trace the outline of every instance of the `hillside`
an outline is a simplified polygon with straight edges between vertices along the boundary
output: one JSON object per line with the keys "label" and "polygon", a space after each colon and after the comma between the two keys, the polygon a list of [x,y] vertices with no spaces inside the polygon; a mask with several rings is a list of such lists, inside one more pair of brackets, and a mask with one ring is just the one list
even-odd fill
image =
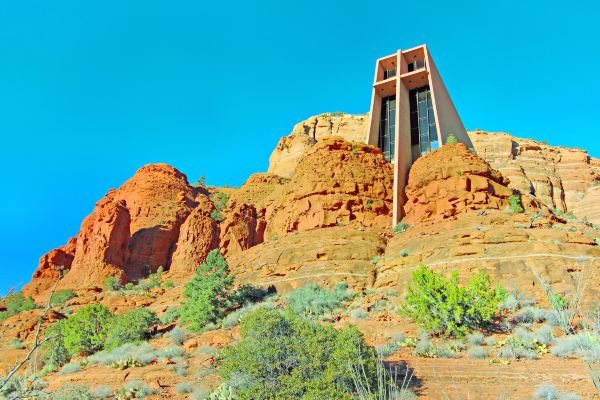
{"label": "hillside", "polygon": [[[321,323],[339,328],[349,323],[358,326],[368,344],[386,348],[386,362],[412,372],[411,389],[421,398],[492,398],[529,399],[537,385],[550,382],[562,391],[574,392],[584,399],[593,398],[595,391],[581,358],[551,354],[565,335],[557,324],[550,325],[547,286],[567,299],[581,280],[586,279],[581,301],[587,312],[600,300],[600,160],[590,157],[585,150],[551,146],[503,133],[469,132],[474,150],[460,144],[445,145],[416,161],[410,172],[402,225],[390,228],[394,172],[378,148],[360,143],[368,120],[366,115],[322,114],[296,124],[291,134],[282,138],[271,155],[268,172],[254,174],[239,188],[220,188],[189,184],[186,176],[171,165],[157,164],[143,166],[123,186],[108,192],[82,224],[79,233],[63,246],[42,256],[32,279],[22,291],[42,306],[53,291],[73,291],[75,296],[56,306],[43,318],[43,329],[88,305],[101,302],[115,315],[144,306],[161,318],[148,342],[148,363],[123,368],[89,362],[91,356],[80,355],[71,360],[73,371],[48,371],[39,379],[50,393],[69,382],[115,393],[132,381],[143,381],[150,389],[148,398],[200,398],[221,383],[218,354],[226,345],[240,341],[239,318],[200,333],[178,333],[176,317],[168,317],[182,302],[185,285],[214,248],[225,257],[237,287],[246,284],[275,293],[269,306],[284,307],[290,294],[310,283],[329,289],[344,281],[353,295],[342,308],[322,316]],[[452,349],[452,356],[421,356],[405,338],[423,341],[419,325],[398,312],[414,272],[423,264],[446,275],[456,269],[463,284],[479,270],[486,270],[494,284],[501,284],[517,303],[502,310],[483,333],[491,344],[458,344],[437,334],[426,340]],[[32,346],[41,307],[8,316],[0,324],[0,362],[6,370]],[[552,339],[533,350],[535,356],[506,358],[500,354],[520,328],[523,337],[549,331]],[[532,310],[547,317],[518,318]],[[486,352],[486,357],[472,357],[473,347]],[[106,287],[107,278],[115,280],[114,290]]]}

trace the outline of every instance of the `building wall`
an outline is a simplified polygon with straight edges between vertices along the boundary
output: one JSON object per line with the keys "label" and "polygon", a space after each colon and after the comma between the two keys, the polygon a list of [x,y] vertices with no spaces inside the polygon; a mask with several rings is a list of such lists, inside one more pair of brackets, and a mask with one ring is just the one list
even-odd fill
{"label": "building wall", "polygon": [[432,95],[437,128],[440,145],[446,143],[446,139],[449,134],[453,134],[457,138],[459,142],[464,143],[469,148],[473,147],[465,128],[451,99],[443,82],[435,64],[427,49],[426,52],[426,60],[429,73],[429,79]]}

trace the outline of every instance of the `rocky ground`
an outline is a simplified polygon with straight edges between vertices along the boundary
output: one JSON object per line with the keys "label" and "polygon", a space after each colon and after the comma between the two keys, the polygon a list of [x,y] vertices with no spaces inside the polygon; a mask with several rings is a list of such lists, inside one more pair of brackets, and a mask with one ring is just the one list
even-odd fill
{"label": "rocky ground", "polygon": [[[100,301],[116,314],[140,306],[150,308],[163,318],[180,303],[183,287],[211,249],[220,248],[239,284],[276,288],[279,304],[288,293],[311,282],[329,288],[345,280],[358,296],[338,312],[325,318],[324,323],[356,323],[370,344],[389,347],[386,362],[413,373],[412,386],[421,398],[530,399],[536,386],[548,381],[563,391],[573,392],[585,399],[593,398],[595,391],[582,361],[575,357],[560,357],[540,351],[536,359],[499,360],[495,345],[484,346],[487,359],[471,358],[468,343],[451,358],[416,356],[414,346],[396,345],[398,334],[419,340],[419,327],[396,312],[413,272],[422,262],[440,272],[459,271],[462,281],[481,268],[511,292],[537,301],[536,307],[550,308],[538,276],[560,293],[572,291],[581,276],[587,283],[582,303],[587,307],[600,300],[600,239],[600,164],[600,160],[589,157],[584,150],[555,147],[502,133],[470,132],[476,154],[461,144],[447,145],[418,160],[410,171],[402,230],[390,228],[394,172],[378,149],[360,143],[368,118],[364,116],[326,114],[296,124],[291,135],[282,138],[270,159],[269,172],[252,175],[240,188],[215,188],[189,184],[185,175],[169,165],[146,165],[119,188],[108,192],[82,224],[80,232],[65,245],[42,256],[32,279],[22,291],[43,305],[61,271],[64,275],[57,290],[74,290],[78,296],[51,311],[44,320],[44,327],[85,305]],[[238,325],[183,337],[173,335],[174,323],[165,321],[149,344],[157,353],[148,365],[122,369],[101,365],[80,365],[80,370],[45,375],[48,392],[66,383],[84,384],[92,389],[106,386],[115,390],[139,379],[159,393],[148,398],[189,398],[184,386],[198,394],[219,384],[215,354],[225,345],[239,338]],[[13,316],[0,323],[0,363],[7,369],[31,347],[40,308]],[[173,284],[147,290],[107,291],[102,282],[111,275],[123,282],[136,282],[161,267],[165,270],[160,279]],[[483,333],[499,342],[511,333],[500,330]],[[511,211],[511,195],[519,199],[524,212]],[[523,310],[516,308],[501,316],[510,322]],[[532,321],[526,327],[533,333],[544,324]],[[554,326],[551,333],[561,337],[560,330]],[[439,338],[439,346],[450,345]]]}

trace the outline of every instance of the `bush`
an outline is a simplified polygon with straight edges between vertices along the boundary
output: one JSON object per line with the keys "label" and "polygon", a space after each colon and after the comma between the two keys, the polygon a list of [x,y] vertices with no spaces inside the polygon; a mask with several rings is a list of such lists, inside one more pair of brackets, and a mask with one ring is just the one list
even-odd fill
{"label": "bush", "polygon": [[184,394],[193,392],[193,386],[191,383],[187,382],[182,382],[178,384],[177,383],[175,390],[176,393],[179,394]]}
{"label": "bush", "polygon": [[488,357],[488,353],[486,349],[484,347],[480,346],[473,346],[468,349],[467,353],[470,358],[475,359],[485,359]]}
{"label": "bush", "polygon": [[0,322],[1,322],[10,317],[19,313],[37,308],[37,306],[31,297],[25,298],[22,293],[18,292],[9,295],[4,298],[3,303],[7,310],[0,312]]}
{"label": "bush", "polygon": [[536,400],[579,400],[580,398],[579,396],[573,393],[560,392],[555,389],[553,385],[544,384],[537,387],[533,399]]}
{"label": "bush", "polygon": [[511,195],[509,198],[509,209],[514,213],[523,213],[524,211],[523,207],[522,206],[520,198],[516,195]]}
{"label": "bush", "polygon": [[211,218],[218,222],[222,222],[223,218],[220,212],[227,207],[228,196],[224,193],[218,192],[210,195],[210,198],[214,205],[215,209],[211,214]]}
{"label": "bush", "polygon": [[74,355],[81,353],[91,354],[103,349],[111,350],[129,342],[139,342],[145,338],[149,327],[155,323],[156,317],[152,311],[142,308],[136,309],[121,315],[113,316],[107,308],[100,304],[91,304],[83,307],[68,318],[51,325],[46,331],[45,336],[53,338],[44,343],[45,352],[44,359],[47,365],[54,369],[63,365]]}
{"label": "bush", "polygon": [[223,319],[222,324],[223,328],[230,328],[237,325],[241,320],[244,316],[260,307],[273,308],[275,307],[275,303],[268,301],[263,302],[255,304],[247,304],[237,310],[230,313]]}
{"label": "bush", "polygon": [[458,143],[458,140],[456,136],[452,134],[448,134],[446,138],[446,144],[454,144]]}
{"label": "bush", "polygon": [[106,307],[100,304],[91,304],[83,307],[68,318],[57,323],[61,325],[60,331],[65,348],[70,355],[81,353],[91,353],[103,349],[106,336],[106,328],[113,315]]}
{"label": "bush", "polygon": [[197,269],[194,278],[186,284],[183,296],[185,300],[181,305],[180,310],[180,318],[183,323],[188,323],[190,330],[197,332],[201,331],[208,323],[216,323],[224,314],[228,303],[227,296],[233,283],[233,278],[229,274],[228,264],[220,253],[218,249],[214,249],[208,255],[205,262]]}
{"label": "bush", "polygon": [[425,329],[438,334],[442,333],[447,335],[464,336],[469,330],[484,326],[496,313],[499,305],[506,295],[501,285],[492,290],[489,277],[485,272],[479,271],[473,276],[466,287],[458,285],[458,272],[453,272],[450,279],[446,279],[441,275],[423,265],[413,273],[412,282],[409,286],[405,302],[400,308],[400,312],[415,321]]}
{"label": "bush", "polygon": [[316,318],[326,313],[330,313],[335,311],[345,302],[354,297],[354,292],[349,289],[346,282],[338,282],[330,292],[314,284],[309,284],[290,293],[286,300],[292,310],[296,313],[305,317]]}
{"label": "bush", "polygon": [[182,345],[189,336],[190,334],[191,333],[186,330],[177,328],[169,332],[166,336],[168,336],[174,344],[178,345]]}
{"label": "bush", "polygon": [[179,319],[179,312],[178,308],[174,307],[175,308],[169,308],[159,319],[160,323],[164,325],[173,323],[178,317]]}
{"label": "bush", "polygon": [[81,364],[78,362],[74,363],[69,363],[64,365],[59,372],[60,375],[65,375],[81,371]]}
{"label": "bush", "polygon": [[98,364],[106,366],[109,366],[125,360],[132,360],[141,366],[148,365],[157,359],[156,351],[151,346],[146,343],[137,344],[129,343],[109,351],[107,350],[96,353],[88,357],[88,364]]}
{"label": "bush", "polygon": [[597,333],[587,332],[583,332],[573,335],[565,336],[557,339],[552,347],[551,352],[554,355],[560,357],[564,357],[576,355],[588,362],[595,362],[600,361],[600,338]]}
{"label": "bush", "polygon": [[449,348],[443,348],[436,346],[428,337],[424,337],[416,344],[415,349],[415,355],[422,357],[433,358],[453,358],[456,356],[456,352]]}
{"label": "bush", "polygon": [[410,225],[404,222],[400,222],[394,226],[393,230],[394,234],[398,234],[406,231],[410,226]]}
{"label": "bush", "polygon": [[159,393],[161,391],[150,388],[144,381],[138,380],[129,381],[121,391],[125,398],[133,398],[142,399],[150,395]]}
{"label": "bush", "polygon": [[50,302],[52,306],[62,305],[72,298],[77,297],[76,293],[70,290],[63,290],[55,292],[51,297],[51,301]]}
{"label": "bush", "polygon": [[290,310],[284,312],[276,309],[259,308],[245,317],[241,323],[241,341],[224,349],[220,372],[224,380],[234,387],[238,399],[320,398],[335,399],[350,399],[349,393],[354,391],[352,376],[349,366],[354,365],[365,371],[370,380],[375,376],[375,361],[373,349],[366,346],[362,335],[355,327],[349,326],[339,331],[330,326],[325,326],[299,317]]}
{"label": "bush", "polygon": [[116,348],[126,343],[131,343],[140,342],[146,339],[148,335],[148,329],[157,322],[156,314],[152,311],[145,308],[137,308],[121,315],[114,316],[106,328],[106,336],[103,348],[109,350]]}
{"label": "bush", "polygon": [[114,276],[109,276],[104,280],[103,285],[105,290],[108,291],[117,291],[122,289],[123,287],[120,279],[118,279]]}
{"label": "bush", "polygon": [[548,318],[550,313],[546,310],[535,307],[528,306],[522,309],[521,313],[514,318],[515,323],[521,323],[530,324],[544,321]]}
{"label": "bush", "polygon": [[87,387],[82,385],[67,384],[60,387],[60,388],[50,395],[49,400],[92,400],[92,397]]}
{"label": "bush", "polygon": [[466,337],[466,341],[471,345],[476,345],[478,346],[483,344],[484,342],[484,336],[482,333],[478,332],[473,332],[475,333],[468,334]]}
{"label": "bush", "polygon": [[93,398],[100,399],[105,399],[110,397],[113,395],[113,391],[109,386],[103,385],[97,387],[90,390],[90,394],[91,394]]}

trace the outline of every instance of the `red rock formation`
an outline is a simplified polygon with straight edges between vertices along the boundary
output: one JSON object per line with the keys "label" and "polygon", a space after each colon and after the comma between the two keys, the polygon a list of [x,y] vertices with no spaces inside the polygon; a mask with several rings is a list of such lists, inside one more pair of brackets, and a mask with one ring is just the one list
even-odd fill
{"label": "red rock formation", "polygon": [[[578,204],[583,198],[587,189],[591,188],[596,180],[600,180],[600,160],[590,157],[585,150],[553,146],[527,139],[516,138],[506,133],[490,133],[482,131],[468,132],[477,153],[510,180],[510,186],[524,194],[532,194],[548,206],[563,211],[574,211]],[[593,206],[600,208],[600,203],[594,202]],[[582,207],[587,210],[589,206]],[[577,215],[583,217],[586,215]]]}
{"label": "red rock formation", "polygon": [[76,247],[70,271],[63,279],[60,284],[60,288],[79,288],[100,284],[107,276],[116,276],[126,281],[125,267],[128,254],[130,219],[130,215],[123,201],[116,201],[108,196],[97,202],[94,212],[83,221],[76,242]]}
{"label": "red rock formation", "polygon": [[403,221],[411,223],[432,219],[444,219],[470,210],[489,209],[502,209],[508,206],[508,199],[514,192],[507,187],[508,181],[504,179],[500,173],[494,170],[481,158],[475,155],[462,143],[446,145],[418,159],[410,169],[408,184],[406,190],[407,201],[404,207],[406,215]]}
{"label": "red rock formation", "polygon": [[227,255],[238,253],[264,241],[264,233],[266,226],[266,222],[263,215],[259,216],[255,207],[247,204],[243,204],[237,206],[225,214],[225,219],[220,225],[220,241],[221,253],[226,256]]}
{"label": "red rock formation", "polygon": [[41,257],[37,268],[30,282],[22,288],[25,296],[37,297],[51,288],[59,277],[59,273],[63,271],[70,270],[73,260],[76,248],[76,237],[70,239],[65,246],[52,250]]}
{"label": "red rock formation", "polygon": [[216,222],[210,215],[214,209],[213,205],[207,197],[202,196],[198,198],[199,202],[199,206],[192,212],[181,226],[172,259],[170,270],[174,275],[183,276],[192,274],[203,261],[211,250],[218,247],[218,226]]}
{"label": "red rock formation", "polygon": [[167,267],[176,242],[179,236],[179,230],[181,225],[196,205],[193,188],[188,184],[186,176],[171,166],[164,164],[150,164],[139,169],[133,177],[122,185],[119,189],[110,193],[116,200],[124,200],[131,216],[129,255],[127,262],[127,276],[131,279],[136,279],[148,272],[154,271],[160,266]]}
{"label": "red rock formation", "polygon": [[284,234],[294,231],[303,231],[353,222],[357,222],[363,226],[388,226],[392,202],[393,176],[391,164],[386,162],[380,150],[372,146],[348,142],[340,137],[329,137],[321,140],[304,155],[296,168],[293,178],[285,185],[282,195],[266,211],[267,231],[271,236]]}

